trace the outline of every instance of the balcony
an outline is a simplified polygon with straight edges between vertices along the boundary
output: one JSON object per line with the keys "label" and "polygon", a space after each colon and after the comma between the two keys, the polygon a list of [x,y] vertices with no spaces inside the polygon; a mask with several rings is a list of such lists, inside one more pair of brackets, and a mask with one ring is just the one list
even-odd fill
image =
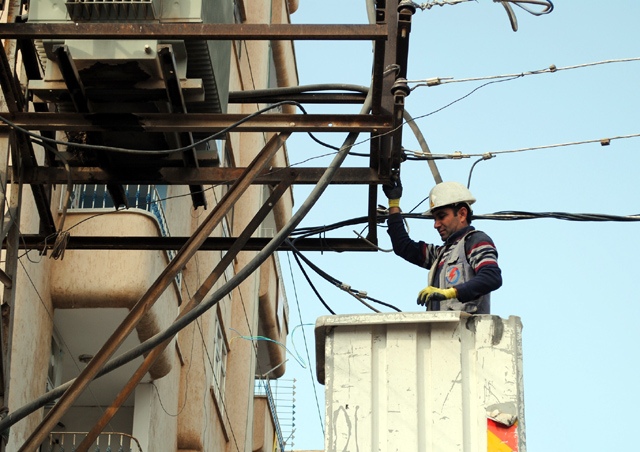
{"label": "balcony", "polygon": [[[143,452],[139,442],[136,438],[125,433],[111,432],[106,432],[101,434],[91,446],[91,450],[96,451],[100,450],[118,452]],[[41,445],[39,450],[42,452],[59,452],[76,450],[77,446],[83,441],[88,432],[52,432],[49,436],[48,441]]]}
{"label": "balcony", "polygon": [[[155,250],[141,251],[115,250],[67,250],[63,259],[51,263],[50,293],[55,312],[56,328],[74,328],[74,311],[80,310],[85,313],[83,319],[95,317],[96,324],[107,332],[108,328],[115,328],[131,307],[140,299],[173,257],[173,253]],[[127,196],[131,208],[123,211],[115,211],[103,186],[85,185],[75,188],[64,229],[70,229],[71,234],[103,236],[169,236],[169,229],[162,202],[166,196],[154,186],[126,186]],[[168,327],[177,316],[180,299],[181,276],[179,274],[172,287],[165,291],[137,327],[138,340],[143,341]],[[170,372],[170,359],[168,348],[150,371],[152,378],[160,378]],[[80,320],[80,324],[75,325],[76,331],[85,331],[76,335],[79,345],[90,343],[98,332],[81,328],[84,321]],[[82,352],[92,354],[91,349]]]}

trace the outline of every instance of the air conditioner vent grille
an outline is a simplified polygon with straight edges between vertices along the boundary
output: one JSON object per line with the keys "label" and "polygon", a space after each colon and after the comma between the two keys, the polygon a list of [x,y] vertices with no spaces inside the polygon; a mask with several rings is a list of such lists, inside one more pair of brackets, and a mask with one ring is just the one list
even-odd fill
{"label": "air conditioner vent grille", "polygon": [[71,0],[66,2],[66,8],[71,20],[76,21],[99,21],[122,20],[153,20],[158,19],[158,16],[155,4],[156,0]]}

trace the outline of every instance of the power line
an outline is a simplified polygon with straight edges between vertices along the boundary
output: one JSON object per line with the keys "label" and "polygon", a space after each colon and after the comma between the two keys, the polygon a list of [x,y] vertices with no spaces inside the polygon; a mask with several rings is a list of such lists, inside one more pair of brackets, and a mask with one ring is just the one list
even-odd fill
{"label": "power line", "polygon": [[454,160],[473,157],[481,157],[486,160],[494,156],[502,154],[517,153],[536,150],[540,150],[580,145],[598,143],[602,146],[609,146],[613,140],[620,140],[640,137],[640,133],[633,133],[635,134],[620,135],[606,138],[592,139],[546,145],[532,146],[507,150],[491,151],[483,153],[468,153],[456,152],[445,154],[427,154],[420,151],[414,151],[404,150],[410,154],[413,160],[449,159]]}
{"label": "power line", "polygon": [[543,69],[510,74],[486,76],[457,79],[450,77],[434,77],[426,79],[407,80],[407,84],[418,84],[411,89],[413,90],[419,87],[431,87],[443,85],[445,84],[504,79],[513,79],[527,76],[553,73],[561,71],[578,69],[582,68],[608,64],[640,61],[640,57],[629,57],[631,58],[611,59],[594,62],[562,67],[556,67],[553,63],[549,67]]}

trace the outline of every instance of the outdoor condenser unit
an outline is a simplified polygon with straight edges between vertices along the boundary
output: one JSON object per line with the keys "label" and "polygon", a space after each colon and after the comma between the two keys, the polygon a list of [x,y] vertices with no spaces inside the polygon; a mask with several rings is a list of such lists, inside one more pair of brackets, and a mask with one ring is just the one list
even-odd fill
{"label": "outdoor condenser unit", "polygon": [[[43,80],[30,80],[29,89],[36,99],[54,103],[58,111],[80,111],[84,113],[125,114],[166,112],[211,113],[226,112],[230,64],[231,42],[198,40],[185,41],[141,38],[134,40],[113,40],[85,39],[36,41],[35,47],[44,71]],[[95,22],[112,23],[233,23],[233,0],[30,0],[27,22],[34,23]],[[135,144],[136,148],[162,149],[178,144],[175,137],[163,136],[114,134],[105,138],[105,144],[119,146]],[[87,105],[79,105],[69,85],[80,87]],[[175,80],[167,79],[169,73]],[[202,138],[194,135],[195,140]]]}

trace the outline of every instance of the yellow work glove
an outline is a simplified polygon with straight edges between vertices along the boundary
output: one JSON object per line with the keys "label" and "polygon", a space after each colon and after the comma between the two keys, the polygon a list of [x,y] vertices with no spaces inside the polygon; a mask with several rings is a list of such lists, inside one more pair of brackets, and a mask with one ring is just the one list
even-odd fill
{"label": "yellow work glove", "polygon": [[[451,299],[457,297],[457,290],[453,287],[445,289],[442,289],[431,286],[429,286],[419,291],[417,302],[419,305],[423,305],[432,306],[433,302],[439,302],[446,299]],[[440,310],[438,309],[432,309],[430,310]]]}

